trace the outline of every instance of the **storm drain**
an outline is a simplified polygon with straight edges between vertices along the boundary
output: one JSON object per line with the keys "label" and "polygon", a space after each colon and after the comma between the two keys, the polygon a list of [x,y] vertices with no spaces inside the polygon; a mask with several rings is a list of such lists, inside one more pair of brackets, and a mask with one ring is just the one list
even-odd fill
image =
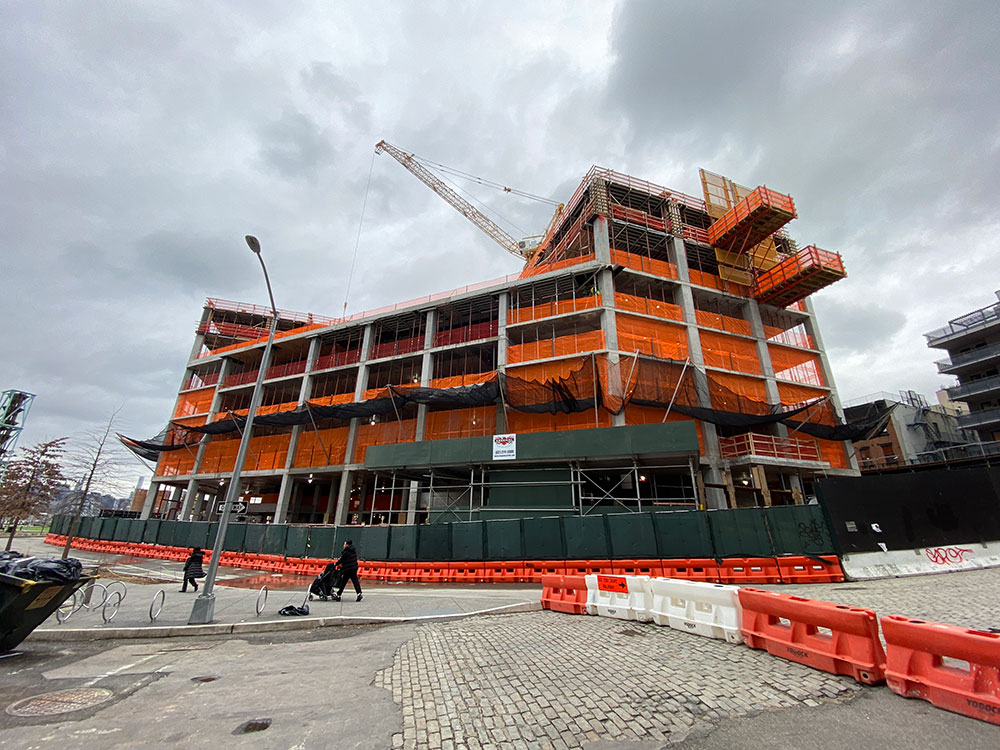
{"label": "storm drain", "polygon": [[23,699],[14,703],[7,707],[6,712],[11,715],[23,717],[30,717],[54,715],[72,712],[101,704],[113,697],[113,691],[101,688],[79,688],[51,692]]}

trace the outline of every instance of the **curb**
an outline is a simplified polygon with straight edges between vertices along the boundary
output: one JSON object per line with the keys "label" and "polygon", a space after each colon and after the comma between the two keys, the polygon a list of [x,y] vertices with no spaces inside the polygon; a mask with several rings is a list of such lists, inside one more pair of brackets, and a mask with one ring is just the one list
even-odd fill
{"label": "curb", "polygon": [[38,629],[29,634],[25,640],[47,641],[81,641],[234,635],[340,626],[435,622],[442,622],[486,615],[539,611],[543,608],[540,602],[526,602],[470,612],[408,617],[369,617],[347,616],[323,617],[305,617],[226,624],[216,623],[200,625],[150,626],[135,627],[78,629]]}

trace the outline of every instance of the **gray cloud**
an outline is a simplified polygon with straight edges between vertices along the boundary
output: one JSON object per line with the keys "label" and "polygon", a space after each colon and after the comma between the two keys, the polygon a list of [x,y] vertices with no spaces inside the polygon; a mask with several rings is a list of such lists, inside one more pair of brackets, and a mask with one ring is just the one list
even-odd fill
{"label": "gray cloud", "polygon": [[[168,417],[205,296],[264,303],[264,281],[242,238],[251,232],[261,239],[279,307],[339,315],[357,245],[348,311],[370,309],[516,272],[519,264],[387,156],[372,158],[372,148],[382,138],[428,158],[555,200],[566,200],[593,163],[699,195],[698,166],[794,194],[801,216],[790,228],[796,240],[843,252],[850,278],[818,294],[815,305],[843,396],[911,387],[929,394],[941,381],[921,335],[957,315],[992,302],[1000,243],[992,192],[1000,164],[1000,58],[995,41],[1000,15],[995,3],[666,3],[635,1],[621,4],[437,3],[342,6],[225,2],[192,6],[14,3],[0,28],[0,166],[6,190],[1,207],[4,294],[0,300],[5,350],[19,355],[0,359],[0,388],[22,388],[39,394],[23,441],[80,431],[126,401],[125,420],[137,436],[154,435]],[[552,207],[459,182],[488,205],[511,234],[540,232]]]}

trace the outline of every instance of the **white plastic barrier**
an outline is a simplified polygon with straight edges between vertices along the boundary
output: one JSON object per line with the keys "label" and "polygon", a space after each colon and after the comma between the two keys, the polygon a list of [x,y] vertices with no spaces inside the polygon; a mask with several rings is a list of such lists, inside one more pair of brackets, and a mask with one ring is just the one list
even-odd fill
{"label": "white plastic barrier", "polygon": [[693,633],[738,644],[744,642],[740,632],[741,608],[737,594],[739,586],[707,583],[665,578],[653,578],[650,582],[652,601],[650,612],[655,623],[686,632]]}
{"label": "white plastic barrier", "polygon": [[649,576],[619,576],[593,574],[585,576],[587,588],[587,613],[627,620],[649,622],[653,619],[650,609],[652,598],[649,586],[650,580]]}

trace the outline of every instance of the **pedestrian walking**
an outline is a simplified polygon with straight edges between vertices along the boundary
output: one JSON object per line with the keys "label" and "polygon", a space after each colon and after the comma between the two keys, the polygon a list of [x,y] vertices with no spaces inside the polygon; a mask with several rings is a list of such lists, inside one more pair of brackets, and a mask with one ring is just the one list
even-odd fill
{"label": "pedestrian walking", "polygon": [[363,597],[358,575],[358,556],[351,540],[347,540],[344,544],[343,551],[336,565],[340,568],[340,575],[339,590],[332,595],[333,601],[340,601],[343,592],[348,580],[352,581],[356,595],[356,601],[362,601]]}
{"label": "pedestrian walking", "polygon": [[184,581],[180,592],[186,592],[189,582],[193,587],[194,591],[198,590],[197,578],[206,577],[202,567],[204,554],[201,548],[195,547],[185,563],[183,573],[184,577]]}

